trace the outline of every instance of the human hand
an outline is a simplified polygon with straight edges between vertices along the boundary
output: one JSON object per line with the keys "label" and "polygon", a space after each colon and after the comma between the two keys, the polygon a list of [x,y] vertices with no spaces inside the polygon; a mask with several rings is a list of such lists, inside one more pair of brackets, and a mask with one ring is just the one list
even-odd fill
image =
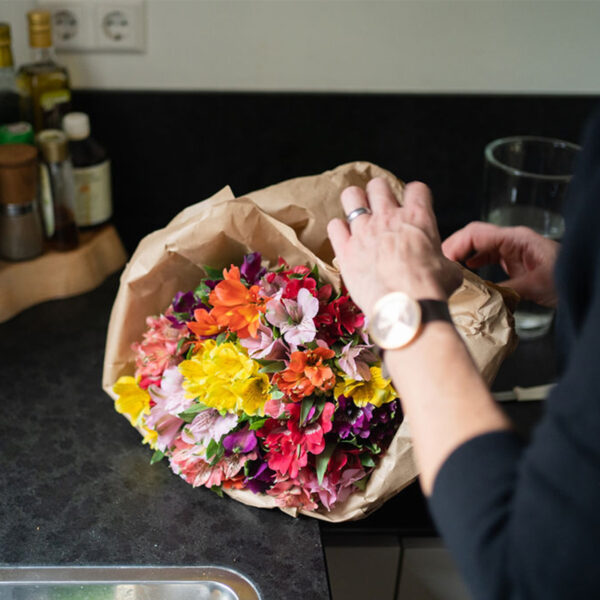
{"label": "human hand", "polygon": [[407,185],[404,191],[404,204],[400,207],[386,180],[376,177],[367,184],[366,192],[357,187],[346,188],[341,195],[341,201],[346,215],[358,207],[370,208],[373,213],[360,215],[349,225],[341,219],[334,219],[328,225],[328,232],[345,284],[354,300],[367,316],[371,316],[375,302],[388,292],[403,291],[415,299],[428,298],[446,300],[462,281],[461,269],[443,256],[439,234],[432,206],[430,189],[418,181]]}
{"label": "human hand", "polygon": [[553,276],[553,272],[560,244],[546,238],[526,227],[502,227],[482,222],[472,222],[446,239],[441,248],[448,259],[456,261],[464,261],[469,268],[477,268],[490,264],[500,264],[509,278],[500,284],[514,289],[523,298],[548,307],[556,307],[557,297]]}

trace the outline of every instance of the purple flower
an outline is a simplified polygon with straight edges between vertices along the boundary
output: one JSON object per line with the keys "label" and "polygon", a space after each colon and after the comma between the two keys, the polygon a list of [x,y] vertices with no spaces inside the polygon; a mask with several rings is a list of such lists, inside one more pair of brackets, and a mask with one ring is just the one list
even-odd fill
{"label": "purple flower", "polygon": [[266,269],[261,266],[261,254],[258,252],[254,252],[246,255],[243,260],[243,263],[240,269],[240,272],[249,285],[255,285],[261,277],[266,273]]}
{"label": "purple flower", "polygon": [[248,471],[248,475],[244,480],[244,487],[251,490],[254,493],[263,493],[273,485],[276,473],[268,467],[267,462],[262,462],[257,460],[249,464]]}
{"label": "purple flower", "polygon": [[345,439],[349,437],[354,436],[366,439],[371,435],[371,428],[370,423],[373,417],[374,404],[367,404],[363,407],[358,407],[349,399],[342,395],[338,400],[338,407],[334,414],[333,431],[338,434],[341,439]]}
{"label": "purple flower", "polygon": [[225,437],[222,443],[225,450],[226,457],[234,453],[248,453],[253,451],[257,445],[257,441],[255,433],[246,426],[246,427]]}
{"label": "purple flower", "polygon": [[196,297],[193,292],[190,291],[186,292],[177,292],[171,305],[172,311],[175,314],[168,314],[167,317],[172,324],[179,328],[185,325],[186,321],[191,321],[194,310],[201,308],[208,310],[210,309]]}

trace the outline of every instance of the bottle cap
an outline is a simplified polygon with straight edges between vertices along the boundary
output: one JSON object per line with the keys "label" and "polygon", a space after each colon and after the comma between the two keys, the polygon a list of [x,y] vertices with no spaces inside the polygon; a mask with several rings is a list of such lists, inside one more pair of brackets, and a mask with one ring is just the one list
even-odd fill
{"label": "bottle cap", "polygon": [[62,126],[68,138],[73,141],[85,139],[90,136],[90,122],[87,114],[80,112],[72,112],[65,115],[62,122]]}
{"label": "bottle cap", "polygon": [[3,125],[0,129],[0,144],[12,144],[21,143],[34,145],[34,135],[32,125],[26,122],[17,122],[11,124]]}
{"label": "bottle cap", "polygon": [[37,136],[36,140],[41,152],[44,161],[50,163],[58,163],[67,160],[69,156],[68,149],[68,142],[66,134],[63,131],[54,129],[49,129],[41,131]]}
{"label": "bottle cap", "polygon": [[27,13],[29,32],[29,41],[31,47],[50,47],[52,44],[51,29],[51,12],[40,10],[32,10]]}

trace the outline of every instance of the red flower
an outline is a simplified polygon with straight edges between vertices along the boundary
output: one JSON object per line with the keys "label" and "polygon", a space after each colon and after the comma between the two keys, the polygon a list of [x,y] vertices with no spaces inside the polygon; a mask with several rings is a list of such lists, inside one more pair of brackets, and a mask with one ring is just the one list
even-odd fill
{"label": "red flower", "polygon": [[363,326],[365,318],[364,315],[348,295],[344,295],[328,304],[322,304],[320,310],[315,319],[315,323],[320,333],[328,344],[335,343],[345,332],[351,335],[359,328]]}
{"label": "red flower", "polygon": [[264,445],[267,450],[266,459],[270,468],[281,474],[288,474],[292,478],[296,478],[300,469],[308,464],[308,453],[317,455],[324,451],[325,445],[324,435],[332,430],[332,418],[335,408],[335,404],[327,402],[320,417],[315,422],[304,425],[299,422],[301,408],[301,404],[287,404],[286,409],[291,418],[285,423],[281,424],[276,419],[268,419],[264,426],[256,432],[259,437],[264,439]]}

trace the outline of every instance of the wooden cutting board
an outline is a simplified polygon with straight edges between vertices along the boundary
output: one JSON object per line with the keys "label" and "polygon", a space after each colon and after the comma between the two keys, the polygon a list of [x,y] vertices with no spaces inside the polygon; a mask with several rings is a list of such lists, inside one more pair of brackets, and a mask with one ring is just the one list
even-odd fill
{"label": "wooden cutting board", "polygon": [[49,250],[35,259],[19,262],[9,262],[0,260],[0,322],[4,322],[20,312],[36,304],[49,300],[74,296],[92,290],[98,286],[111,274],[123,267],[127,260],[127,255],[115,228],[110,224],[96,231],[80,233],[80,246],[74,250],[66,252]]}

